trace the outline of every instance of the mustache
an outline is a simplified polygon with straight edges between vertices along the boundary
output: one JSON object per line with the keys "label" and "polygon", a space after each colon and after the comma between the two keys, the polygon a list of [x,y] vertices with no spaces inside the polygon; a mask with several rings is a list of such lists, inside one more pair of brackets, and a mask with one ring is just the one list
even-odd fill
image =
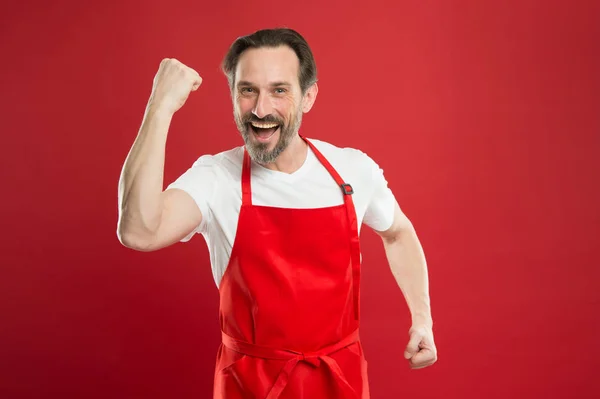
{"label": "mustache", "polygon": [[261,118],[256,117],[254,114],[246,114],[242,119],[243,124],[247,123],[256,122],[261,123],[259,122],[266,123],[272,123],[282,125],[284,124],[283,120],[280,119],[272,115],[266,115],[265,117]]}

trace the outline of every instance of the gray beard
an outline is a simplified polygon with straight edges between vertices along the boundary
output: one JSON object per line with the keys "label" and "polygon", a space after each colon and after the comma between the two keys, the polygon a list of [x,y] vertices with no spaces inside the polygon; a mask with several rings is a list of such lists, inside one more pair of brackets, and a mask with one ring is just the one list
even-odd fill
{"label": "gray beard", "polygon": [[263,165],[274,163],[281,153],[286,149],[298,132],[301,124],[302,114],[301,110],[298,110],[296,117],[291,125],[287,125],[279,124],[280,134],[278,141],[275,146],[270,152],[268,149],[269,143],[254,143],[250,141],[250,135],[253,135],[252,129],[244,122],[236,116],[234,116],[238,130],[244,140],[247,151],[252,160]]}

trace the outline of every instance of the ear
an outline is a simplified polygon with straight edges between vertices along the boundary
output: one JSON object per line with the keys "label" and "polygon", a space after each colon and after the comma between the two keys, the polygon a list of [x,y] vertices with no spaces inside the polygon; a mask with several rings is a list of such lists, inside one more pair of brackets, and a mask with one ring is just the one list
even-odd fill
{"label": "ear", "polygon": [[316,82],[311,86],[309,87],[303,97],[302,102],[302,109],[303,113],[305,113],[309,112],[313,105],[316,99],[318,92],[318,86]]}

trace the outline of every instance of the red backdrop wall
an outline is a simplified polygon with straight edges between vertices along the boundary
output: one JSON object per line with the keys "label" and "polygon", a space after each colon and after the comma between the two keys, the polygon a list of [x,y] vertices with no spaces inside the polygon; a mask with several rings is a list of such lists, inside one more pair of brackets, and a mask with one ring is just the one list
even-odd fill
{"label": "red backdrop wall", "polygon": [[402,357],[410,321],[405,302],[391,275],[380,241],[370,230],[363,233],[364,276],[362,336],[369,364],[372,398],[600,398],[599,373],[600,189],[599,3],[590,1],[373,1],[365,2],[186,1],[105,1],[3,2],[1,16],[0,172],[2,176],[0,262],[0,397],[10,398],[209,398],[219,337],[216,290],[202,237],[153,253],[139,253],[122,247],[116,238],[117,184],[123,161],[136,135],[160,59],[173,56],[199,71],[205,82],[174,119],[168,142],[165,184],[182,174],[200,154],[218,152],[240,144],[225,81],[218,65],[232,40],[260,28],[286,25],[302,32],[313,48],[319,68],[320,95],[302,127],[304,135],[363,150],[381,165],[403,209],[415,224],[427,255],[439,361],[431,368],[411,372]]}

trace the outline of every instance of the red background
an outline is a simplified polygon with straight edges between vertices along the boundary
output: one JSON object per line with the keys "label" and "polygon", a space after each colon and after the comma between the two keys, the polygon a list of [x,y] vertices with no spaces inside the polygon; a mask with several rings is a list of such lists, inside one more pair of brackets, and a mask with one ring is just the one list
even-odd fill
{"label": "red background", "polygon": [[410,321],[405,302],[389,271],[380,240],[366,228],[363,235],[364,275],[362,338],[369,363],[372,398],[599,398],[600,216],[600,112],[600,5],[591,1],[371,1],[359,4],[297,1],[187,2],[177,0],[124,2],[3,2],[0,21],[2,63],[0,76],[2,219],[0,291],[0,397],[11,398],[208,398],[211,394],[214,362],[219,341],[216,291],[203,238],[148,254],[122,248],[117,239],[117,184],[122,164],[136,135],[160,59],[171,56],[198,70],[205,82],[175,117],[168,142],[165,185],[185,171],[200,154],[218,152],[240,144],[225,80],[217,67],[234,38],[264,27],[287,25],[301,32],[313,47],[319,70],[320,92],[315,106],[301,128],[306,136],[362,149],[381,165],[400,203],[417,228],[428,259],[439,362],[431,368],[411,372],[402,357]]}

